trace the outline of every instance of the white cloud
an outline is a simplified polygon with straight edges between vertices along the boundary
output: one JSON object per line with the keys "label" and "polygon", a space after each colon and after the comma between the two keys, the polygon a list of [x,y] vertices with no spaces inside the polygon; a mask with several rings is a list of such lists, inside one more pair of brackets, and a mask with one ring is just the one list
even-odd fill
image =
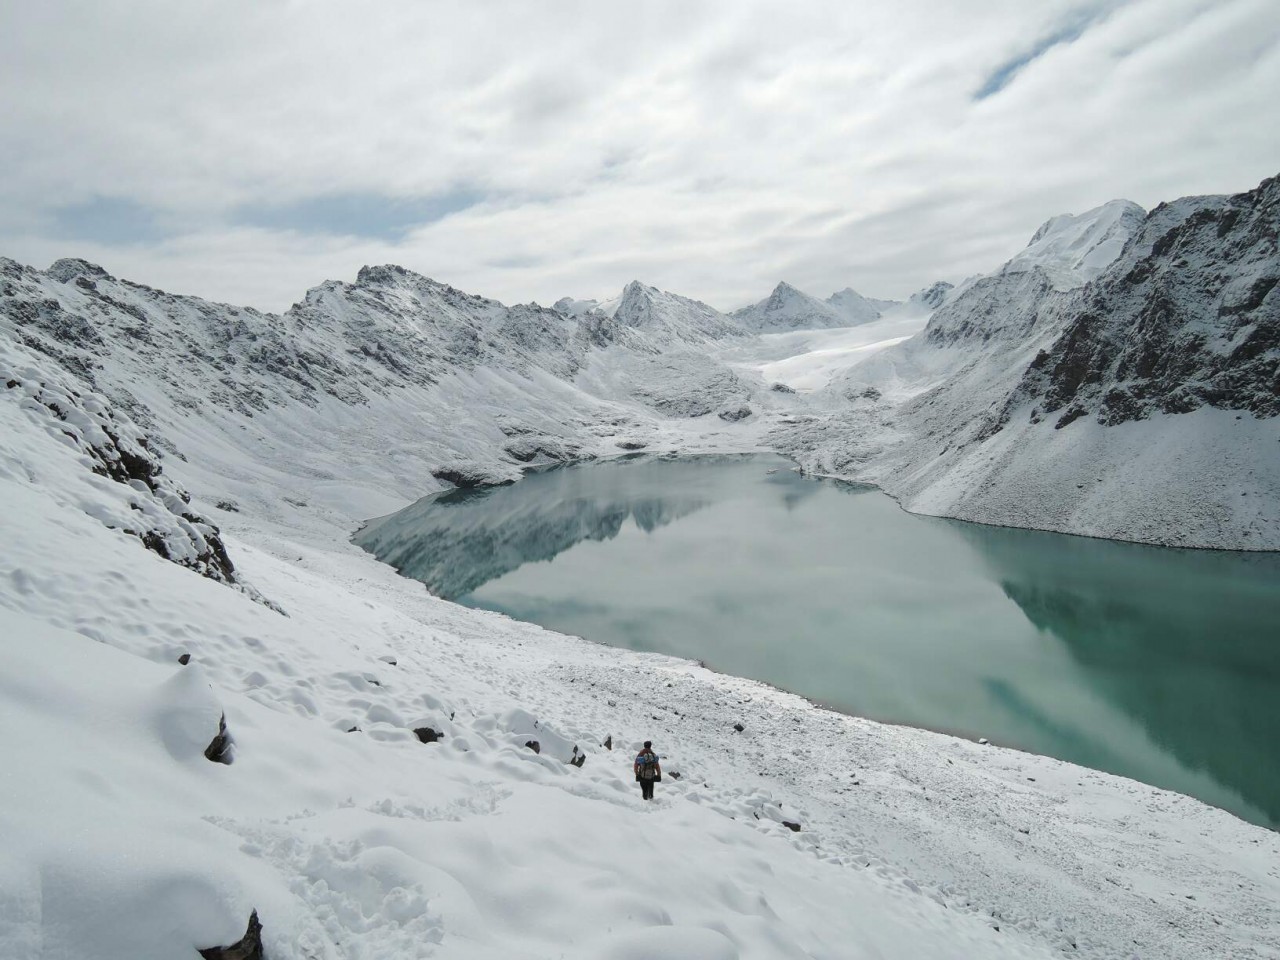
{"label": "white cloud", "polygon": [[[386,0],[375,7],[322,0],[104,4],[49,0],[4,6],[0,25],[0,253],[40,265],[60,255],[88,255],[120,274],[166,288],[279,309],[325,278],[351,278],[362,262],[397,262],[475,292],[510,301],[610,294],[634,276],[726,308],[760,297],[782,277],[821,296],[849,284],[871,295],[904,295],[932,280],[990,269],[1022,245],[1042,219],[1125,195],[1147,206],[1185,193],[1244,190],[1278,169],[1280,126],[1269,121],[1280,89],[1280,7],[1271,0],[1135,0],[1131,2],[849,3],[674,3],[500,2],[446,5]],[[485,198],[449,216],[377,240],[367,226],[402,200],[462,196]],[[152,231],[135,237],[75,236],[74,211],[114,208],[154,213]],[[314,216],[368,197],[372,212],[356,237]],[[1005,86],[984,100],[974,96],[1000,67],[1024,60]],[[289,230],[288,211],[310,212]]]}

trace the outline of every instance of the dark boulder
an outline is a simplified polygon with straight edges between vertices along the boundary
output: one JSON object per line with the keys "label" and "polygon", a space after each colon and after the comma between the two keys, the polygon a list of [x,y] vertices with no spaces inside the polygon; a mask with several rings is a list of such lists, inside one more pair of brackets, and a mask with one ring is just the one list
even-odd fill
{"label": "dark boulder", "polygon": [[207,760],[228,765],[233,762],[234,742],[227,729],[224,713],[220,718],[218,732],[203,752]]}
{"label": "dark boulder", "polygon": [[441,734],[430,727],[422,727],[416,728],[412,731],[422,743],[433,743],[438,742],[441,738]]}
{"label": "dark boulder", "polygon": [[245,935],[240,941],[228,946],[221,946],[199,949],[199,953],[204,960],[263,960],[264,956],[261,939],[262,927],[255,909],[251,914]]}

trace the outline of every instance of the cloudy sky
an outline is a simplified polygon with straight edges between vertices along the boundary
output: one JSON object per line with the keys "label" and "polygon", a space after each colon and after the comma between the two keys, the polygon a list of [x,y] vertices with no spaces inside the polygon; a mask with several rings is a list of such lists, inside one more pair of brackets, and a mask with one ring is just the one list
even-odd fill
{"label": "cloudy sky", "polygon": [[1238,192],[1280,172],[1280,4],[1273,0],[955,0],[653,2],[344,0],[0,0],[0,254],[43,268],[59,256],[81,256],[154,287],[281,310],[323,279],[351,279],[362,264],[392,262],[505,302],[610,296],[635,277],[726,309],[763,297],[780,278],[822,297],[846,285],[872,296],[901,297],[930,282],[990,270],[1020,248],[1043,219],[1125,196],[1147,207],[1184,194]]}

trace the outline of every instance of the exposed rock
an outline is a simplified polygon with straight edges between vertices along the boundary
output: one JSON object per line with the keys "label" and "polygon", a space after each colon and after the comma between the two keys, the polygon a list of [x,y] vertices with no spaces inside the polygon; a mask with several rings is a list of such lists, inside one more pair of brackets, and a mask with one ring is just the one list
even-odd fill
{"label": "exposed rock", "polygon": [[469,489],[478,487],[500,485],[512,482],[510,478],[495,476],[493,472],[479,465],[464,463],[456,463],[449,466],[442,466],[431,471],[431,475],[436,479],[452,484],[456,487]]}
{"label": "exposed rock", "polygon": [[191,655],[188,653],[183,653],[178,659],[179,664],[184,666],[191,662]]}
{"label": "exposed rock", "polygon": [[210,761],[229,765],[233,762],[234,754],[234,741],[227,729],[224,713],[220,716],[218,732],[205,749],[204,756]]}
{"label": "exposed rock", "polygon": [[616,446],[621,449],[628,451],[634,451],[646,449],[648,444],[642,441],[626,440],[616,442]]}
{"label": "exposed rock", "polygon": [[586,757],[585,754],[579,752],[578,746],[574,745],[572,755],[569,761],[569,764],[579,768],[584,766]]}
{"label": "exposed rock", "polygon": [[538,740],[530,740],[525,743],[525,747],[531,750],[536,754],[540,754],[542,748]]}
{"label": "exposed rock", "polygon": [[603,744],[604,748],[611,751],[613,749],[613,745],[612,736],[610,735],[606,737],[606,738]]}
{"label": "exposed rock", "polygon": [[733,729],[738,732],[744,732],[745,728],[743,724],[738,722],[733,725]]}
{"label": "exposed rock", "polygon": [[801,826],[798,822],[787,821],[781,821],[783,826],[794,832],[801,832]]}
{"label": "exposed rock", "polygon": [[71,386],[62,374],[36,378],[40,371],[11,369],[8,362],[0,360],[0,373],[13,390],[28,399],[27,410],[47,418],[46,429],[82,454],[91,472],[120,484],[119,499],[126,508],[113,515],[94,514],[108,526],[137,538],[142,545],[163,558],[236,589],[279,612],[283,612],[240,578],[227,552],[218,527],[191,506],[191,495],[164,472],[158,452],[139,428],[103,396]]}
{"label": "exposed rock", "polygon": [[264,956],[261,938],[262,928],[255,908],[251,914],[245,936],[233,945],[198,949],[203,960],[263,960]]}
{"label": "exposed rock", "polygon": [[746,406],[739,406],[733,408],[722,410],[718,413],[720,419],[730,422],[737,422],[752,416],[752,411],[750,407]]}
{"label": "exposed rock", "polygon": [[422,743],[433,743],[438,742],[441,738],[441,734],[430,727],[422,727],[416,728],[412,731]]}
{"label": "exposed rock", "polygon": [[1186,413],[1203,406],[1248,411],[1261,418],[1280,415],[1280,249],[1280,180],[1278,176],[1241,195],[1186,200],[1154,209],[1119,261],[1060,308],[1069,320],[1058,340],[1032,362],[1009,404],[1039,401],[1046,414],[1067,409],[1058,426],[1090,414],[1102,425],[1116,425],[1158,413]]}
{"label": "exposed rock", "polygon": [[572,461],[581,458],[581,445],[555,437],[539,437],[526,436],[513,440],[504,447],[504,453],[521,463],[560,463]]}
{"label": "exposed rock", "polygon": [[100,266],[78,258],[63,258],[54,262],[45,273],[59,281],[65,283],[84,277],[93,278],[113,279],[107,271]]}

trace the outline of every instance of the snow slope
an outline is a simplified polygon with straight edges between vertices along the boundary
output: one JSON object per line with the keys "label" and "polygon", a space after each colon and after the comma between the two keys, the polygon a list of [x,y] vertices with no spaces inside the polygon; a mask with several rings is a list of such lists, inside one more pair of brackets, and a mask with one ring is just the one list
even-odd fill
{"label": "snow slope", "polygon": [[[268,505],[288,492],[262,471],[263,495],[217,513],[235,566],[278,610],[155,553],[84,506],[85,490],[125,501],[135,488],[94,474],[75,445],[62,442],[22,385],[0,392],[0,482],[5,548],[0,558],[0,720],[9,736],[0,817],[0,956],[169,958],[238,939],[256,910],[271,959],[400,957],[751,960],[779,957],[1268,957],[1279,948],[1277,836],[1192,800],[1055,761],[828,713],[792,696],[674,659],[606,648],[434,599],[347,543],[333,509],[307,505],[278,519]],[[87,409],[107,404],[46,358],[15,344],[4,375],[40,382]],[[644,737],[658,742],[667,775],[654,805],[644,805],[629,778],[630,753]],[[232,764],[210,763],[204,753],[223,719],[234,744]],[[210,466],[174,465],[211,487]],[[261,471],[246,448],[241,468]]]}

